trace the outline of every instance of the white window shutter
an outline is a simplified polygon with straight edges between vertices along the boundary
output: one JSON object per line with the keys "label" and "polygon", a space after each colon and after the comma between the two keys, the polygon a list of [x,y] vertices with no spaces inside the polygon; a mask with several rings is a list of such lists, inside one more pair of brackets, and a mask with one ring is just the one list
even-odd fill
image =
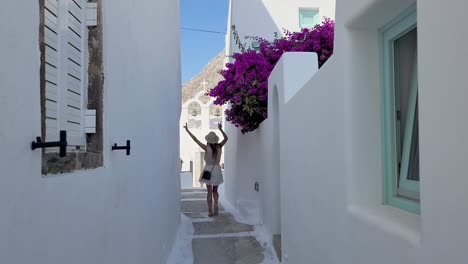
{"label": "white window shutter", "polygon": [[[58,139],[58,130],[67,130],[67,140],[69,145],[84,146],[86,142],[85,137],[84,119],[87,85],[87,38],[86,15],[86,0],[46,0],[46,13],[48,12],[47,7],[47,2],[51,5],[56,4],[57,13],[56,17],[58,21],[56,34],[58,46],[57,57],[57,73],[58,79],[56,87],[57,92],[51,95],[50,99],[46,96],[47,100],[46,104],[46,113],[48,109],[47,106],[48,101],[53,101],[52,95],[56,96],[56,120],[55,118],[56,127],[53,127],[53,123],[46,119],[46,131],[55,131]],[[46,63],[46,76],[52,76],[54,67],[48,68]],[[50,105],[50,113],[54,109]],[[48,142],[54,139],[47,138]]]}
{"label": "white window shutter", "polygon": [[64,114],[65,122],[65,127],[67,131],[68,142],[72,145],[85,145],[84,130],[84,98],[86,78],[85,74],[86,66],[86,60],[85,56],[87,47],[87,44],[85,48],[86,30],[85,19],[86,1],[82,0],[69,0],[67,3],[66,22],[67,26],[65,35],[66,45],[64,57],[65,57],[64,78],[65,80],[62,106],[65,108]]}
{"label": "white window shutter", "polygon": [[46,0],[44,13],[45,21],[44,35],[45,49],[45,109],[46,139],[49,141],[53,141],[58,140],[58,108],[59,86],[58,88],[59,80],[59,39],[58,34],[59,30],[58,23],[58,5],[57,0]]}

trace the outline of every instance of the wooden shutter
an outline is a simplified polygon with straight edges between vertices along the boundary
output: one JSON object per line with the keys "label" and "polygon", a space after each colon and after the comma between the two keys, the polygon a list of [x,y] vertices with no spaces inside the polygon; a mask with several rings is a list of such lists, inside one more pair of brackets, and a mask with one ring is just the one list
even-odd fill
{"label": "wooden shutter", "polygon": [[57,0],[45,0],[45,27],[44,31],[45,51],[45,94],[46,100],[45,104],[46,110],[45,116],[46,134],[46,139],[49,141],[58,140],[58,120],[59,76],[59,39],[58,35],[59,31],[58,22],[58,4]]}
{"label": "wooden shutter", "polygon": [[65,31],[64,56],[65,61],[64,74],[64,81],[63,97],[64,101],[62,105],[64,108],[64,124],[68,134],[70,144],[75,145],[84,145],[84,98],[86,78],[85,74],[86,64],[85,56],[86,52],[85,39],[87,39],[85,20],[86,1],[82,0],[69,0],[66,5],[67,9],[64,18],[66,25]]}
{"label": "wooden shutter", "polygon": [[67,140],[70,145],[85,145],[84,117],[87,80],[87,30],[85,18],[86,0],[45,0],[45,8],[46,18],[45,31],[46,53],[46,136],[48,141],[58,139],[58,130],[67,130]]}

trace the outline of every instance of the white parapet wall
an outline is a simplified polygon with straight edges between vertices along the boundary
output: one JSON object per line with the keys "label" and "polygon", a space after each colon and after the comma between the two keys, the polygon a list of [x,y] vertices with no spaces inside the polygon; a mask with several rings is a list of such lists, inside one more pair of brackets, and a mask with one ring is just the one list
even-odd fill
{"label": "white parapet wall", "polygon": [[[279,148],[279,130],[278,123],[286,104],[304,85],[317,71],[317,57],[316,53],[292,52],[283,55],[278,62],[269,79],[269,97],[268,114],[269,118],[264,121],[256,131],[242,135],[238,129],[230,126],[230,141],[226,148],[226,194],[229,200],[240,211],[244,218],[256,223],[264,223],[269,231],[273,234],[280,234],[279,195],[279,167],[280,163]],[[255,191],[255,182],[259,182],[259,192]],[[297,68],[309,70],[298,71]]]}

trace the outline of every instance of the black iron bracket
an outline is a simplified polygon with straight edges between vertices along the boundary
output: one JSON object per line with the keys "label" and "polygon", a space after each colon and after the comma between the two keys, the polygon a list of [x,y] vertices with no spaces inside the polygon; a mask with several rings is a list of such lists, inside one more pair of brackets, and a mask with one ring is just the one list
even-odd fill
{"label": "black iron bracket", "polygon": [[66,149],[68,145],[67,140],[67,132],[61,129],[60,134],[60,141],[52,142],[42,142],[42,141],[41,137],[37,137],[35,142],[33,141],[31,145],[31,149],[34,150],[40,148],[46,148],[59,147],[60,151],[59,156],[61,157],[65,157],[66,155]]}
{"label": "black iron bracket", "polygon": [[127,156],[131,154],[130,153],[131,145],[130,140],[127,140],[126,142],[126,146],[119,146],[115,143],[112,147],[112,151],[115,150],[126,150],[126,154]]}

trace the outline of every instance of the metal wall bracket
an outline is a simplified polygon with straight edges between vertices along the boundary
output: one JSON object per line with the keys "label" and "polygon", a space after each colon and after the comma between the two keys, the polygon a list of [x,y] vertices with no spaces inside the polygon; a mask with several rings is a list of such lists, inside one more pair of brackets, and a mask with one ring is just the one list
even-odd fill
{"label": "metal wall bracket", "polygon": [[130,153],[131,145],[130,140],[127,140],[126,142],[126,146],[118,146],[116,142],[112,147],[112,151],[117,150],[126,150],[126,154],[127,156],[131,154]]}
{"label": "metal wall bracket", "polygon": [[59,147],[60,151],[59,156],[61,157],[65,157],[66,155],[66,149],[68,145],[67,140],[67,132],[61,129],[60,134],[60,141],[54,142],[42,142],[42,141],[41,137],[37,137],[35,142],[33,141],[31,145],[31,149],[34,150],[38,148],[46,148]]}

